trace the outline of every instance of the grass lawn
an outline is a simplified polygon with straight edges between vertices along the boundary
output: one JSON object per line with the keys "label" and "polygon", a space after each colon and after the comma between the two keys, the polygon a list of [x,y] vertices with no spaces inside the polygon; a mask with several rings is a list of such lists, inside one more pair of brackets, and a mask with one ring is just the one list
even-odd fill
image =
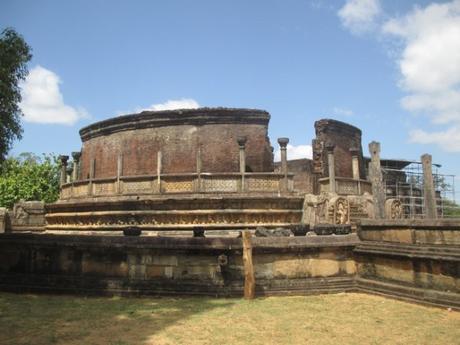
{"label": "grass lawn", "polygon": [[436,344],[449,345],[460,344],[460,313],[446,310],[421,306],[375,296],[355,293],[299,297],[277,297],[261,298],[251,301],[240,299],[219,299],[202,297],[190,298],[89,298],[69,296],[27,295],[0,293],[0,345],[13,344],[76,344],[80,345],[99,344],[152,344],[156,345],[171,344],[330,344]]}

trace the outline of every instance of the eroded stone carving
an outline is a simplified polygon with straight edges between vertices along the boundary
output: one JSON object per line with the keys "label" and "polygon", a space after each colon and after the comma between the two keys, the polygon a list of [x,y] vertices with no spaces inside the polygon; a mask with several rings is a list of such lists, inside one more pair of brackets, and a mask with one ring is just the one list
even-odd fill
{"label": "eroded stone carving", "polygon": [[387,199],[385,203],[385,215],[387,219],[402,219],[404,214],[402,204],[400,200],[396,199]]}

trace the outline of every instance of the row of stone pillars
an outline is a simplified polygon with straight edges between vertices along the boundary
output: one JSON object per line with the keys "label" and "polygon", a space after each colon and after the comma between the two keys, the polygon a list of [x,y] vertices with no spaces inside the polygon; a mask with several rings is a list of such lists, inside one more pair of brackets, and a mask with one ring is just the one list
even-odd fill
{"label": "row of stone pillars", "polygon": [[[328,167],[329,185],[329,191],[332,193],[336,193],[336,187],[335,164],[335,160],[334,153],[335,145],[331,143],[326,143],[325,147],[327,152]],[[350,151],[352,158],[352,176],[354,180],[360,180],[360,174],[359,159],[360,149],[356,148],[351,148]],[[358,182],[358,188],[361,186]],[[360,189],[357,193],[360,194]]]}
{"label": "row of stone pillars", "polygon": [[[288,170],[287,161],[287,145],[289,142],[289,138],[279,138],[278,142],[280,146],[281,154],[281,172],[284,176],[283,189],[287,189]],[[244,173],[246,173],[246,156],[245,152],[247,137],[245,136],[239,136],[236,140],[239,146],[239,171],[242,175],[242,184],[244,187]],[[80,164],[81,152],[72,152],[73,163],[71,170],[71,180],[76,181],[80,179]],[[67,168],[69,156],[65,155],[59,156],[61,169],[60,172],[60,185],[64,184],[68,182],[68,170]],[[157,173],[158,183],[160,183],[160,179],[162,168],[162,152],[158,150],[157,159]],[[196,159],[196,171],[199,176],[202,171],[201,149],[198,147]],[[123,156],[119,153],[117,163],[117,180],[122,176]],[[95,168],[95,159],[92,158],[90,168],[90,175],[89,173],[90,180],[94,178]]]}
{"label": "row of stone pillars", "polygon": [[[374,141],[369,144],[369,149],[371,156],[371,161],[369,165],[369,178],[372,185],[373,198],[375,211],[375,217],[382,220],[385,216],[385,205],[386,195],[384,187],[380,161],[380,143]],[[438,217],[435,190],[432,171],[432,156],[428,154],[421,155],[421,159],[423,170],[423,185],[424,207],[425,218],[434,219]]]}

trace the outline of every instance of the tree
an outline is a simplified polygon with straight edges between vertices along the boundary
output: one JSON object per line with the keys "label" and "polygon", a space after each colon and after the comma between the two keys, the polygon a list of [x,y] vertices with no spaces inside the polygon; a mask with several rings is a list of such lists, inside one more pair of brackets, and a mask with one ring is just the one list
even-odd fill
{"label": "tree", "polygon": [[60,167],[57,156],[49,155],[44,155],[40,157],[30,153],[24,153],[17,157],[10,157],[3,162],[0,167],[0,207],[12,208],[15,203],[21,200],[42,200],[48,203],[56,201],[59,195],[59,185]]}
{"label": "tree", "polygon": [[20,119],[22,115],[19,105],[21,98],[19,82],[25,79],[26,75],[28,74],[27,63],[32,58],[31,49],[20,35],[13,28],[5,28],[0,35],[0,163],[5,160],[7,154],[11,147],[14,140],[22,138],[22,128]]}

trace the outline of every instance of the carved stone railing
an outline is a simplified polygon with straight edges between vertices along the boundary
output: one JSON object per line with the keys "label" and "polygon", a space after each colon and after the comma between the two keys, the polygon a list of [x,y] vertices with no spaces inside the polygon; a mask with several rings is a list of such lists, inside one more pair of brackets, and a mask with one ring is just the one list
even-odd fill
{"label": "carved stone railing", "polygon": [[[340,177],[335,177],[335,190],[337,194],[342,195],[361,195],[366,192],[372,195],[372,187],[370,182],[366,180],[357,179]],[[320,192],[330,192],[330,178],[319,178],[320,188]]]}
{"label": "carved stone railing", "polygon": [[81,180],[68,183],[62,185],[60,198],[64,200],[77,198],[98,197],[104,197],[122,195],[150,195],[173,194],[206,193],[249,193],[253,192],[262,193],[277,193],[284,192],[287,184],[287,192],[293,191],[293,174],[288,174],[286,183],[284,174],[274,173],[186,173],[182,174],[163,174],[159,177],[155,175],[124,176],[99,179],[93,179]]}

